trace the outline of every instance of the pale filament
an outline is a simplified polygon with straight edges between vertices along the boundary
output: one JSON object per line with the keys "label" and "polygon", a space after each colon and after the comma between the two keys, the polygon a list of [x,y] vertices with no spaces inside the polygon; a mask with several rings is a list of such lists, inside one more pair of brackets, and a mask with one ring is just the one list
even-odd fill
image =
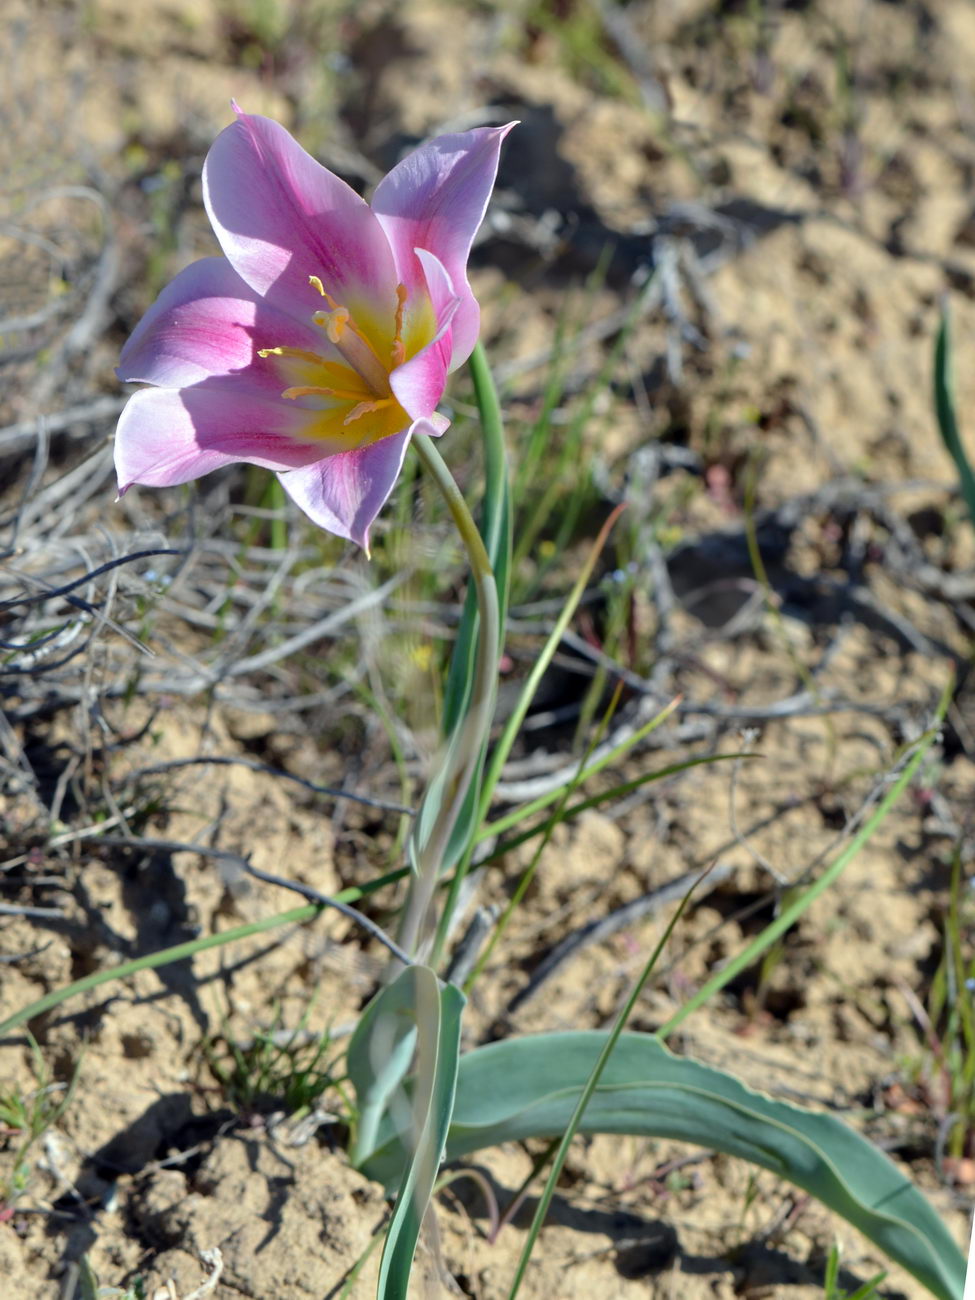
{"label": "pale filament", "polygon": [[[397,284],[393,340],[389,367],[383,364],[369,340],[357,327],[348,309],[340,304],[328,293],[319,277],[310,275],[309,282],[327,302],[329,310],[315,312],[312,318],[315,324],[324,329],[330,342],[373,395],[373,399],[363,400],[361,391],[333,386],[301,385],[286,388],[280,396],[290,400],[305,396],[322,396],[356,403],[342,421],[346,426],[367,415],[391,405],[396,400],[392,393],[389,381],[390,370],[402,364],[406,359],[403,329],[407,292],[405,285]],[[313,351],[285,346],[258,349],[258,355],[263,358],[274,356],[291,357],[317,365],[329,364],[325,357]]]}
{"label": "pale filament", "polygon": [[330,310],[317,312],[313,316],[314,323],[325,329],[329,340],[336,348],[350,367],[359,375],[370,390],[379,398],[386,398],[390,392],[388,368],[383,365],[369,341],[356,326],[348,309],[337,303],[325,289],[319,277],[311,276],[308,281],[321,295],[329,305]]}

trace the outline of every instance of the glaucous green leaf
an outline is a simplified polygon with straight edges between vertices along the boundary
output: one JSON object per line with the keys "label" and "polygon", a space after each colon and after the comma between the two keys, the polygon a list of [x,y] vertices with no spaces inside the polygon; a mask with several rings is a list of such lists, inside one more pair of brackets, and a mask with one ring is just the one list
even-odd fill
{"label": "glaucous green leaf", "polygon": [[[620,1038],[582,1119],[581,1131],[667,1137],[719,1150],[765,1168],[804,1189],[857,1228],[942,1300],[962,1300],[966,1264],[959,1248],[929,1202],[880,1150],[832,1115],[804,1110],[752,1091],[727,1073],[673,1055],[652,1035],[625,1033]],[[506,1141],[559,1136],[565,1129],[606,1036],[598,1031],[517,1037],[476,1049],[460,1059],[455,1107],[446,1147],[448,1160]],[[396,1184],[402,1164],[399,1143],[390,1127],[383,1125],[376,1150],[364,1160],[364,1171],[387,1184]]]}
{"label": "glaucous green leaf", "polygon": [[409,1072],[416,1044],[417,1031],[415,1012],[417,997],[417,978],[412,967],[405,967],[395,979],[375,996],[362,1014],[351,1037],[346,1055],[347,1074],[356,1091],[358,1112],[355,1135],[349,1157],[353,1165],[361,1164],[362,1153],[368,1153],[375,1144],[377,1131],[391,1097]]}
{"label": "glaucous green leaf", "polygon": [[390,1115],[399,1121],[407,1136],[399,1150],[409,1149],[409,1160],[385,1240],[377,1292],[378,1300],[406,1300],[411,1269],[417,1241],[443,1155],[453,1109],[460,1047],[461,1019],[465,998],[454,985],[442,985],[430,968],[415,965],[404,971],[398,983],[408,985],[413,998],[412,1016],[416,1026],[417,1062],[409,1106],[397,1107],[395,1094],[391,1099]]}

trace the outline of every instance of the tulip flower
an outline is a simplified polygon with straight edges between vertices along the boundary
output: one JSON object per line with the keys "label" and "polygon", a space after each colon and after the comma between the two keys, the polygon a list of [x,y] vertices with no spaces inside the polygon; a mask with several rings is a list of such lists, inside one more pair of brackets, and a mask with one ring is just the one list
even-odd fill
{"label": "tulip flower", "polygon": [[120,494],[133,484],[165,486],[187,482],[229,463],[246,462],[276,471],[287,493],[315,523],[368,549],[369,527],[390,494],[413,433],[441,435],[450,423],[438,410],[448,374],[468,358],[479,335],[479,310],[465,274],[468,256],[496,177],[500,146],[510,127],[483,128],[437,137],[405,158],[378,184],[371,205],[304,151],[283,127],[270,119],[244,114],[234,105],[237,118],[212,144],[203,171],[204,205],[224,255],[195,262],[176,277],[141,321],[121,354],[120,379],[153,385],[131,396],[118,423],[115,456]]}

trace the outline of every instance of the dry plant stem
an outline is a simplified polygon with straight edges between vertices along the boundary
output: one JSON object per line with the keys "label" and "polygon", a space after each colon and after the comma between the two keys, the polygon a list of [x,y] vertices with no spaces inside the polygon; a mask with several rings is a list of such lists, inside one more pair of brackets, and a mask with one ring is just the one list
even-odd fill
{"label": "dry plant stem", "polygon": [[200,844],[155,838],[100,836],[95,837],[101,844],[122,849],[157,851],[169,853],[193,853],[232,865],[256,879],[297,893],[315,905],[334,909],[356,924],[384,946],[400,961],[409,965],[409,958],[376,923],[349,905],[344,898],[326,895],[301,882],[289,880],[254,867],[247,858],[231,851]]}
{"label": "dry plant stem", "polygon": [[[401,947],[416,957],[429,931],[429,915],[449,840],[478,764],[493,713],[496,693],[500,634],[498,596],[493,570],[479,530],[461,493],[432,440],[426,435],[415,435],[413,442],[425,470],[431,475],[443,497],[468,555],[479,604],[478,650],[470,703],[466,716],[443,754],[441,770],[430,784],[414,824],[413,876],[400,936]],[[430,830],[425,829],[424,806],[431,796],[439,801]]]}

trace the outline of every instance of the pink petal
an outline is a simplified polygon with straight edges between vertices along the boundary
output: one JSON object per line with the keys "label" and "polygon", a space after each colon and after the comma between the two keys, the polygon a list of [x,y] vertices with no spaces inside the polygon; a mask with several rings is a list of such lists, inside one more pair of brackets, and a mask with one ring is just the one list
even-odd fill
{"label": "pink petal", "polygon": [[301,466],[323,456],[323,445],[297,441],[310,412],[281,400],[269,401],[245,389],[198,386],[181,390],[156,388],[140,390],[130,398],[120,417],[115,440],[115,462],[121,494],[136,483],[152,486],[167,486],[187,482],[228,464],[244,461],[276,471]]}
{"label": "pink petal", "polygon": [[441,260],[461,300],[452,327],[450,370],[457,368],[471,353],[479,332],[479,310],[465,275],[472,241],[483,218],[496,176],[501,143],[515,123],[499,128],[482,128],[438,137],[405,158],[379,184],[371,202],[393,250],[399,279],[413,292],[423,288],[423,272],[414,250],[425,248]]}
{"label": "pink petal", "polygon": [[123,348],[117,373],[122,380],[182,388],[219,377],[230,378],[235,384],[242,380],[273,397],[285,387],[276,368],[255,355],[259,347],[287,346],[325,353],[329,352],[323,332],[299,321],[259,299],[224,258],[208,258],[188,266],[164,289]]}
{"label": "pink petal", "polygon": [[309,276],[318,276],[331,297],[354,313],[364,303],[396,311],[394,262],[381,227],[366,202],[342,181],[314,160],[277,122],[238,112],[238,120],[221,133],[208,153],[203,172],[204,200],[210,220],[223,250],[239,274],[256,293],[300,317],[323,308],[322,300],[309,283]]}
{"label": "pink petal", "polygon": [[452,327],[461,301],[445,268],[438,258],[427,250],[417,248],[416,255],[423,269],[427,290],[433,304],[437,327],[435,338],[418,353],[391,373],[390,384],[399,403],[413,419],[430,418],[443,395],[451,356]]}
{"label": "pink petal", "polygon": [[369,528],[390,494],[401,469],[410,438],[415,433],[440,434],[446,426],[442,416],[431,421],[418,420],[407,430],[357,450],[338,454],[303,468],[280,474],[280,480],[295,503],[320,527],[357,543],[369,554]]}

